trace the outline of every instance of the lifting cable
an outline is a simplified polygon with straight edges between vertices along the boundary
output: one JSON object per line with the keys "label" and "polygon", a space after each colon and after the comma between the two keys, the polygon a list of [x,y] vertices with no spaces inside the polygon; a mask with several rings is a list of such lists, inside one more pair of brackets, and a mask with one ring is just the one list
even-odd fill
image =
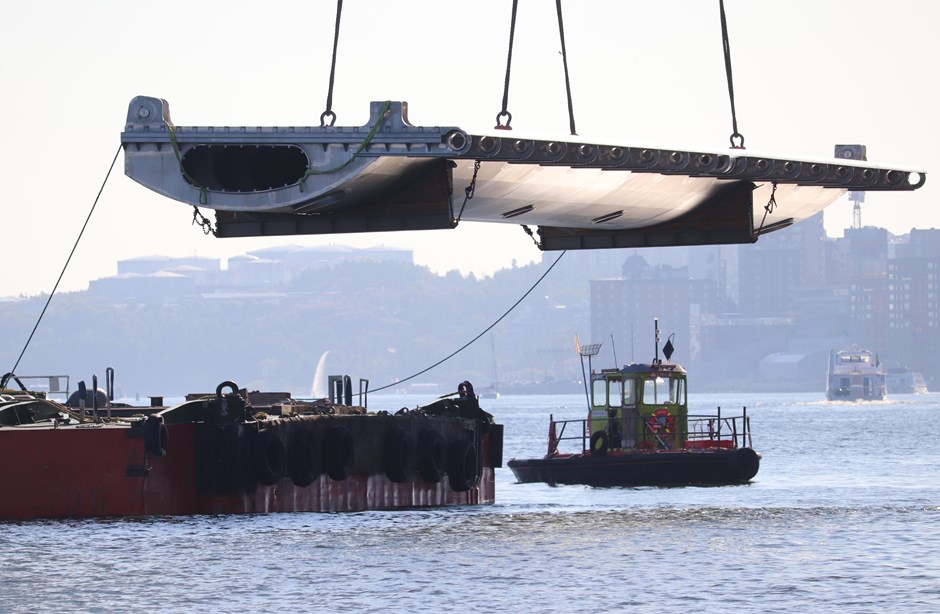
{"label": "lifting cable", "polygon": [[437,362],[414,374],[390,384],[368,391],[373,393],[393,387],[410,380],[431,370],[442,364],[455,356],[474,343],[495,327],[498,323],[508,316],[548,275],[566,253],[566,251],[562,251],[556,259],[548,268],[522,296],[497,319],[476,336],[461,347]]}
{"label": "lifting cable", "polygon": [[[497,114],[495,129],[511,130],[512,115],[508,110],[509,87],[510,83],[512,55],[514,44],[514,35],[516,23],[518,0],[513,0],[511,18],[509,40],[502,106],[502,110]],[[561,0],[556,0],[556,9],[564,71],[569,117],[570,135],[577,135],[575,126],[566,48]]]}
{"label": "lifting cable", "polygon": [[27,340],[12,369],[5,375],[0,383],[0,389],[5,388],[10,376],[13,376],[31,341],[67,269],[93,213],[110,176],[123,145],[119,145],[108,171],[75,242],[70,253],[48,298]]}
{"label": "lifting cable", "polygon": [[320,119],[321,122],[320,127],[326,127],[326,118],[330,118],[329,126],[331,127],[335,124],[336,116],[332,109],[332,100],[336,62],[339,32],[340,32],[341,15],[343,0],[337,0],[337,5],[333,47],[331,68],[329,80],[327,101],[326,102],[326,110],[321,114]]}
{"label": "lifting cable", "polygon": [[[510,73],[516,20],[518,0],[513,0],[508,51],[504,87],[504,91],[502,105],[502,111],[496,115],[496,124],[495,129],[512,130],[510,125],[512,117],[508,110],[508,102],[510,79]],[[501,123],[503,118],[505,118],[505,126]]]}
{"label": "lifting cable", "polygon": [[[342,5],[342,0],[337,0],[337,5],[331,68],[328,87],[328,92],[325,111],[320,115],[321,127],[325,127],[327,118],[330,118],[329,127],[335,124],[336,116],[332,109],[332,103],[338,42],[341,21]],[[369,132],[365,140],[347,162],[339,167],[328,171],[317,171],[308,169],[299,183],[299,190],[303,192],[307,176],[313,174],[325,174],[337,172],[352,162],[373,138],[380,124],[382,119],[386,117],[390,102],[386,102],[386,105],[379,119]],[[191,178],[183,167],[174,127],[167,123],[171,145],[176,156],[182,175],[194,186],[200,190],[200,204],[208,204],[208,189]],[[200,226],[206,235],[218,236],[218,229],[214,228],[211,221],[203,215],[196,205],[193,205],[193,224]]]}
{"label": "lifting cable", "polygon": [[732,121],[732,133],[730,137],[731,145],[733,149],[744,149],[744,137],[738,131],[735,107],[730,49],[729,39],[724,6],[724,0],[719,0],[720,16],[723,49],[727,81],[730,101]]}
{"label": "lifting cable", "polygon": [[556,0],[556,5],[557,15],[561,45],[561,51],[563,62],[567,95],[567,99],[569,115],[570,133],[573,137],[577,135],[575,125],[569,75],[567,60],[565,39],[562,12],[561,0]]}

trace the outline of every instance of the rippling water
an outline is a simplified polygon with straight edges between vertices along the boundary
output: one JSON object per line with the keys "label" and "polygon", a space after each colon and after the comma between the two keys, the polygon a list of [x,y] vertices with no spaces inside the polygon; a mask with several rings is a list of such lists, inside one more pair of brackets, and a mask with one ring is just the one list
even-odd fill
{"label": "rippling water", "polygon": [[[820,395],[697,395],[691,411],[735,411],[746,404],[763,464],[753,484],[735,487],[602,489],[515,483],[508,468],[498,469],[496,506],[350,514],[286,514],[93,521],[0,523],[0,612],[93,612],[396,611],[421,612],[488,610],[521,612],[606,610],[642,612],[725,610],[760,612],[863,612],[940,611],[940,395],[894,396],[890,401],[855,405],[826,403]],[[583,398],[505,397],[484,404],[506,427],[505,459],[544,454],[548,415],[569,419],[583,415]],[[416,405],[421,399],[374,397],[369,402],[374,409]]]}

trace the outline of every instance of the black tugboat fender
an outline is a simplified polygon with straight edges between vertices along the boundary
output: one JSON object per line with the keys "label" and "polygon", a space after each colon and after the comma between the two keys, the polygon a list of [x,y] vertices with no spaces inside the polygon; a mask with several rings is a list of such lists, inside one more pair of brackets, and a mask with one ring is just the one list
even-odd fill
{"label": "black tugboat fender", "polygon": [[731,462],[735,464],[741,481],[749,481],[756,475],[759,470],[760,462],[760,454],[751,448],[745,447],[736,450]]}
{"label": "black tugboat fender", "polygon": [[591,436],[590,443],[590,451],[592,455],[602,457],[606,455],[609,447],[608,436],[605,431],[597,431]]}

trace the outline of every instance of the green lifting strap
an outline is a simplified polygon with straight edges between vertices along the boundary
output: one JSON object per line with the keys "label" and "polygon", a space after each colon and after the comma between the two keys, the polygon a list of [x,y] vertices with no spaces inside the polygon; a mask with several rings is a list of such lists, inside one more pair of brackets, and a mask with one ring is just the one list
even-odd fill
{"label": "green lifting strap", "polygon": [[178,163],[181,173],[188,182],[200,191],[199,202],[204,205],[208,203],[208,189],[201,185],[190,176],[185,170],[183,166],[174,127],[170,122],[165,122],[169,134],[171,145]]}
{"label": "green lifting strap", "polygon": [[377,120],[373,125],[363,141],[349,159],[337,167],[327,170],[306,169],[304,176],[298,183],[300,191],[303,192],[306,178],[311,175],[323,175],[335,173],[343,169],[354,161],[359,155],[370,143],[378,131],[382,121],[386,118],[391,105],[391,100],[386,100]]}

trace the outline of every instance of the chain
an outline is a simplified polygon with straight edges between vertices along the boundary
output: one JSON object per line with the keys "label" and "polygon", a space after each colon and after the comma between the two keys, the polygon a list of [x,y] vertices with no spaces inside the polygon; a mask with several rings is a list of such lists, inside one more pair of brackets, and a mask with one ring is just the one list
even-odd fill
{"label": "chain", "polygon": [[[474,170],[470,184],[465,189],[465,197],[464,199],[457,217],[453,219],[453,224],[456,226],[460,221],[465,208],[468,201],[472,199],[474,195],[477,177],[481,164],[480,160],[476,160],[474,164]],[[451,202],[451,213],[453,210],[453,205]]]}
{"label": "chain", "polygon": [[201,213],[197,206],[193,205],[193,220],[192,224],[200,226],[206,235],[212,235],[218,238],[217,229],[213,228],[212,222]]}
{"label": "chain", "polygon": [[526,225],[522,224],[521,226],[525,233],[532,239],[536,246],[540,249],[542,247],[540,243],[536,238],[532,230]]}
{"label": "chain", "polygon": [[762,230],[767,217],[767,216],[772,214],[777,205],[775,198],[775,193],[777,189],[777,184],[775,181],[772,185],[772,192],[768,201],[764,208],[764,213],[759,227],[756,232],[756,236],[760,236]]}

